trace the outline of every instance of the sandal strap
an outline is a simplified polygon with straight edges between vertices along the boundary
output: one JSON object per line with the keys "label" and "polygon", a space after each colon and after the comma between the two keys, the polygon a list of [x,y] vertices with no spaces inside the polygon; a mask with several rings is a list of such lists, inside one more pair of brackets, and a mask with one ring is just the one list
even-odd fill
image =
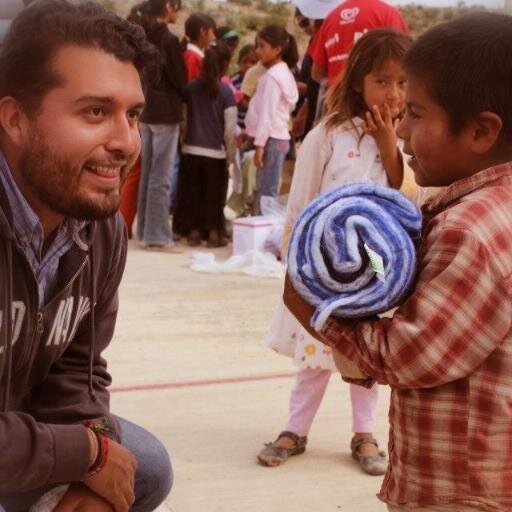
{"label": "sandal strap", "polygon": [[299,444],[303,438],[302,438],[295,433],[290,431],[284,431],[280,432],[276,440],[276,441],[280,439],[281,437],[285,437],[290,439],[295,442],[296,445],[300,445]]}
{"label": "sandal strap", "polygon": [[376,439],[372,437],[365,437],[357,438],[353,437],[351,441],[351,451],[357,453],[359,448],[362,444],[370,443],[375,445],[377,449],[380,448]]}

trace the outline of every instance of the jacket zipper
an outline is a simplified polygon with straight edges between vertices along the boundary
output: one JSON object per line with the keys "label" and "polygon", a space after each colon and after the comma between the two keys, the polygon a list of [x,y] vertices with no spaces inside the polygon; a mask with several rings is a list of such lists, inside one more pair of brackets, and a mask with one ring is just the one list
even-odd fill
{"label": "jacket zipper", "polygon": [[[19,359],[19,364],[14,369],[13,373],[21,370],[27,362],[35,344],[36,339],[42,335],[44,331],[44,324],[43,320],[44,316],[43,311],[45,307],[39,310],[39,303],[38,305],[37,312],[34,319],[35,323],[33,333],[30,339],[30,343],[26,345]],[[69,288],[77,277],[82,271],[89,259],[87,255],[79,268],[68,282],[54,298],[53,300],[57,299],[63,292]],[[37,281],[32,270],[32,274],[36,283],[36,288],[38,291]]]}

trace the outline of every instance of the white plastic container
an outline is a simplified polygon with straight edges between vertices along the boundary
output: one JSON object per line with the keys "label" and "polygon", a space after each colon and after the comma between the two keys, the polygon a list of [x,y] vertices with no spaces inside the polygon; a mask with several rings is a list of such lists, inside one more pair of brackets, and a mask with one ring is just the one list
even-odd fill
{"label": "white plastic container", "polygon": [[234,219],[232,223],[233,227],[233,254],[238,255],[243,254],[250,250],[265,252],[265,242],[275,227],[282,221],[278,218],[273,216],[253,216]]}

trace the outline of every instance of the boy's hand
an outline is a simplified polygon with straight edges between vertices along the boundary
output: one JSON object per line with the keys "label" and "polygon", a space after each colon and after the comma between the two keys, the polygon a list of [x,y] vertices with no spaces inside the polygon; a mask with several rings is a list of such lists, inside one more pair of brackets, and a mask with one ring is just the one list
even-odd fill
{"label": "boy's hand", "polygon": [[315,308],[304,300],[295,290],[287,273],[285,277],[283,300],[286,306],[299,322],[308,332],[312,336],[322,342],[322,340],[318,332],[313,329],[310,324],[310,320],[315,310]]}
{"label": "boy's hand", "polygon": [[116,512],[128,512],[135,499],[134,491],[135,475],[137,461],[131,452],[115,441],[109,439],[109,446],[108,459],[104,468],[98,473],[84,479],[84,484],[97,494],[105,499],[111,504]]}
{"label": "boy's hand", "polygon": [[384,103],[383,110],[383,114],[382,116],[379,107],[374,105],[370,111],[366,113],[366,123],[364,129],[365,133],[373,137],[381,153],[392,151],[396,151],[397,141],[396,129],[397,123],[393,121],[390,109],[388,105]]}
{"label": "boy's hand", "polygon": [[254,162],[255,166],[259,169],[263,167],[263,161],[264,147],[262,146],[255,146]]}
{"label": "boy's hand", "polygon": [[84,485],[80,483],[73,483],[69,488],[57,505],[53,510],[55,512],[87,512],[91,511],[100,512],[112,512],[113,510],[112,506],[107,501],[96,494]]}

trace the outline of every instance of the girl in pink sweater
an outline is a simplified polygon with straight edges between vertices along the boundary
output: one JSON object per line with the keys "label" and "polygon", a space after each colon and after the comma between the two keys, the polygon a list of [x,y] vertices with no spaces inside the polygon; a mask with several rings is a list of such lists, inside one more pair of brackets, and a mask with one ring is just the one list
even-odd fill
{"label": "girl in pink sweater", "polygon": [[256,91],[250,102],[245,120],[247,134],[254,138],[255,152],[254,161],[257,168],[257,189],[255,205],[255,213],[260,215],[260,200],[263,195],[276,197],[278,189],[283,163],[289,148],[290,141],[289,126],[290,116],[298,99],[298,92],[294,76],[290,70],[298,63],[298,52],[295,40],[283,27],[275,25],[269,25],[258,32],[256,39],[256,52],[260,61],[267,69],[258,82]]}

